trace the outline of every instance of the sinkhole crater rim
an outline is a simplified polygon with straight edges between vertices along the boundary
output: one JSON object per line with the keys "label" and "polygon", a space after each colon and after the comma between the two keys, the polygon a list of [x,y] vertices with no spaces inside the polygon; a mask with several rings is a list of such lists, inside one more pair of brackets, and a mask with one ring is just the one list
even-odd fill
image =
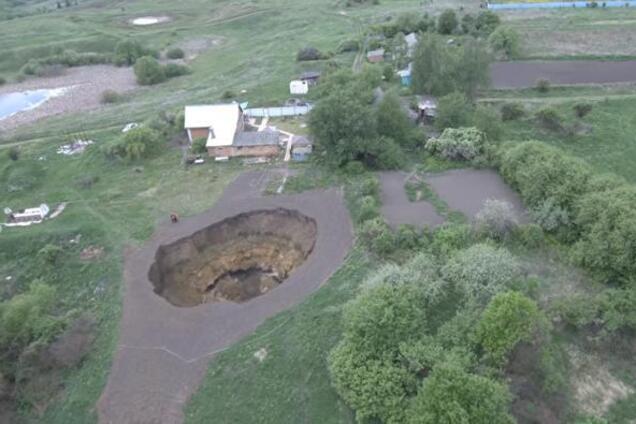
{"label": "sinkhole crater rim", "polygon": [[313,251],[318,234],[316,220],[292,209],[278,208],[274,209],[262,209],[246,212],[218,221],[174,242],[160,246],[156,251],[154,261],[150,267],[148,277],[154,288],[154,292],[176,307],[193,307],[203,303],[224,302],[242,303],[264,294],[282,284],[298,266],[302,264]]}

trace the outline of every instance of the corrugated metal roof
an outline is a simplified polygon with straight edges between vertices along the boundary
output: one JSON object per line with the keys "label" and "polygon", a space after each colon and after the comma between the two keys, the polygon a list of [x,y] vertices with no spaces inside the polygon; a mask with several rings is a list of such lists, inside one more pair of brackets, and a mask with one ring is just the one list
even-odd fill
{"label": "corrugated metal roof", "polygon": [[240,115],[240,106],[236,103],[230,104],[185,106],[185,129],[200,128],[207,128],[211,129],[206,146],[227,146],[233,143]]}
{"label": "corrugated metal roof", "polygon": [[279,141],[280,133],[277,131],[265,131],[255,132],[243,132],[237,135],[236,139],[234,141],[234,146],[248,146],[271,145],[278,145]]}

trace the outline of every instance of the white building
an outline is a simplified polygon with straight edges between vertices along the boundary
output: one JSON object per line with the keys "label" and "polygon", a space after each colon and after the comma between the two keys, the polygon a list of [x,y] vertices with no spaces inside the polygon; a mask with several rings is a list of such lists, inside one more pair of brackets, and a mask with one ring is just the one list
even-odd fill
{"label": "white building", "polygon": [[292,80],[289,85],[290,89],[290,93],[293,95],[304,95],[308,93],[309,89],[309,85],[308,81],[304,80]]}

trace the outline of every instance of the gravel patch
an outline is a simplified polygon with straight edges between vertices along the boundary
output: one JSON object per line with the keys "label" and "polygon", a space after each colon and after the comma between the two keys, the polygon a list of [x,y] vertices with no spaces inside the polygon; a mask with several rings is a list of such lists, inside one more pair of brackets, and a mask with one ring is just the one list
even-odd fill
{"label": "gravel patch", "polygon": [[93,66],[70,68],[65,71],[64,75],[53,77],[29,79],[21,83],[10,84],[0,87],[0,94],[30,90],[42,89],[67,88],[64,95],[52,98],[36,108],[18,113],[0,121],[0,132],[15,130],[20,126],[30,124],[42,119],[57,115],[94,109],[100,106],[102,91],[111,90],[121,93],[132,90],[138,86],[132,68],[118,67],[107,65],[97,65]]}

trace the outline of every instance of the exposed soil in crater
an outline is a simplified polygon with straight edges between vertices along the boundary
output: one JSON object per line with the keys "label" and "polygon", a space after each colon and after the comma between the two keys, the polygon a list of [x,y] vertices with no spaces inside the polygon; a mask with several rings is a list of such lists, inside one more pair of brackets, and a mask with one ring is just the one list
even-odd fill
{"label": "exposed soil in crater", "polygon": [[317,226],[315,221],[296,211],[281,208],[273,210],[259,210],[238,215],[211,225],[171,244],[161,246],[157,252],[148,277],[155,287],[155,292],[176,306],[194,306],[202,303],[224,301],[243,302],[266,293],[281,284],[297,266],[304,262],[313,249],[317,235]]}

